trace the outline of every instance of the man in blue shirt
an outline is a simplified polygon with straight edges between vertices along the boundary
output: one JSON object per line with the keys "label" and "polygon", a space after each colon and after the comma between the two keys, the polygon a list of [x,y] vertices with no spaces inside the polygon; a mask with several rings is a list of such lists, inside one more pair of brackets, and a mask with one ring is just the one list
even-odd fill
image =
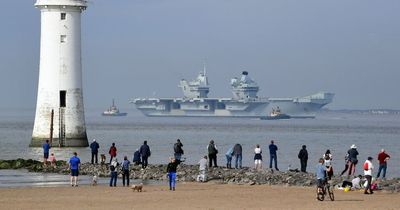
{"label": "man in blue shirt", "polygon": [[319,163],[316,168],[317,184],[318,189],[318,193],[320,193],[320,191],[323,187],[325,183],[326,179],[326,166],[324,164],[324,160],[325,159],[321,158],[319,159]]}
{"label": "man in blue shirt", "polygon": [[274,143],[274,140],[271,140],[271,144],[269,145],[270,157],[270,166],[269,166],[272,171],[272,162],[274,161],[275,168],[278,172],[279,170],[277,166],[277,155],[276,150],[277,152],[278,148]]}
{"label": "man in blue shirt", "polygon": [[49,152],[51,145],[50,147],[49,140],[46,140],[44,144],[43,145],[44,161],[43,161],[45,166],[46,164],[47,166],[47,160],[49,156]]}
{"label": "man in blue shirt", "polygon": [[98,153],[99,145],[94,138],[93,141],[90,145],[91,151],[92,156],[91,154],[91,164],[94,164],[94,160],[95,158],[95,163],[98,164]]}
{"label": "man in blue shirt", "polygon": [[79,157],[78,159],[77,154],[78,153],[74,152],[74,156],[70,158],[69,165],[71,173],[71,186],[73,186],[77,187],[79,185],[77,184],[78,180],[79,171],[80,163],[81,163]]}

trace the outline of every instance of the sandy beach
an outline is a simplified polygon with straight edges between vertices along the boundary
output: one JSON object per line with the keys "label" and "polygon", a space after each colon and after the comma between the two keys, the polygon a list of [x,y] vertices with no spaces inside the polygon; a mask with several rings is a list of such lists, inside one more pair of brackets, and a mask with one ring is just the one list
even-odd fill
{"label": "sandy beach", "polygon": [[335,191],[336,200],[333,202],[328,199],[322,202],[315,199],[314,188],[306,187],[294,187],[272,186],[261,185],[257,186],[241,185],[234,185],[210,183],[178,183],[176,191],[169,191],[167,186],[152,185],[144,187],[144,192],[134,192],[129,188],[125,188],[121,187],[111,188],[107,186],[86,186],[72,187],[68,186],[54,187],[16,188],[4,188],[0,189],[0,209],[309,209],[384,209],[399,209],[400,198],[399,194],[394,194],[386,192],[376,192],[372,195],[364,195],[361,191],[345,192],[339,190]]}

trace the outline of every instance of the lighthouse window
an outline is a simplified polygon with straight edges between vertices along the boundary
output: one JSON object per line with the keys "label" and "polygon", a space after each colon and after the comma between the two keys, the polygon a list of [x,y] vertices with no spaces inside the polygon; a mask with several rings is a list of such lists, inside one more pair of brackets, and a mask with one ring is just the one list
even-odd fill
{"label": "lighthouse window", "polygon": [[60,41],[61,43],[65,43],[67,39],[66,35],[61,35],[60,37]]}
{"label": "lighthouse window", "polygon": [[66,107],[66,92],[67,91],[64,90],[60,91],[60,107]]}
{"label": "lighthouse window", "polygon": [[66,13],[61,13],[61,20],[65,20],[66,18]]}

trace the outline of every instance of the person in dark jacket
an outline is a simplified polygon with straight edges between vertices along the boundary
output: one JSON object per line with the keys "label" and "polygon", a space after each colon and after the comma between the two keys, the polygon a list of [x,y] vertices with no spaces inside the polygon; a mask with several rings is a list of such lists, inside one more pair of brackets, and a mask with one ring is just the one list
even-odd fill
{"label": "person in dark jacket", "polygon": [[233,154],[235,158],[235,167],[236,169],[241,168],[242,168],[242,146],[238,143],[234,145],[233,150]]}
{"label": "person in dark jacket", "polygon": [[351,176],[353,176],[355,172],[355,168],[358,162],[357,156],[359,155],[357,148],[355,144],[353,144],[348,151],[349,163],[349,171],[348,175]]}
{"label": "person in dark jacket", "polygon": [[182,150],[183,145],[180,140],[181,139],[177,139],[177,141],[174,145],[174,156],[176,160],[177,163],[179,164],[181,162],[181,158],[184,153],[183,148]]}
{"label": "person in dark jacket", "polygon": [[214,162],[214,167],[218,167],[217,164],[217,156],[218,150],[215,144],[214,145],[214,140],[210,140],[210,142],[208,146],[207,147],[209,159],[209,167],[212,167],[212,163]]}
{"label": "person in dark jacket", "polygon": [[94,164],[94,158],[95,160],[95,164],[98,164],[98,153],[99,145],[96,141],[96,139],[93,139],[93,141],[90,145],[91,153],[91,164]]}
{"label": "person in dark jacket", "polygon": [[133,157],[133,162],[136,166],[137,165],[141,164],[141,158],[139,149],[138,149],[134,152]]}
{"label": "person in dark jacket", "polygon": [[144,141],[143,145],[140,147],[139,151],[141,155],[142,161],[142,168],[145,169],[147,167],[148,163],[148,159],[151,155],[151,151],[149,146],[147,145],[147,141]]}
{"label": "person in dark jacket", "polygon": [[275,168],[278,172],[279,170],[277,166],[277,153],[278,147],[274,144],[274,140],[271,140],[271,144],[269,145],[270,157],[270,164],[269,166],[272,171],[272,162],[274,161]]}
{"label": "person in dark jacket", "polygon": [[110,158],[110,165],[111,163],[113,158],[116,158],[117,154],[117,148],[115,147],[115,143],[112,143],[112,145],[109,150]]}
{"label": "person in dark jacket", "polygon": [[127,157],[128,156],[124,156],[124,160],[122,164],[122,174],[123,186],[125,186],[125,179],[127,184],[126,186],[130,187],[129,186],[129,181],[130,177],[129,168],[130,162]]}
{"label": "person in dark jacket", "polygon": [[175,191],[176,183],[176,177],[177,167],[179,163],[174,159],[176,158],[170,158],[170,162],[167,166],[167,175],[169,179],[169,184],[170,190],[171,190]]}
{"label": "person in dark jacket", "polygon": [[301,168],[301,172],[306,172],[308,157],[308,151],[306,149],[306,145],[303,145],[301,150],[299,152],[298,157],[300,160]]}

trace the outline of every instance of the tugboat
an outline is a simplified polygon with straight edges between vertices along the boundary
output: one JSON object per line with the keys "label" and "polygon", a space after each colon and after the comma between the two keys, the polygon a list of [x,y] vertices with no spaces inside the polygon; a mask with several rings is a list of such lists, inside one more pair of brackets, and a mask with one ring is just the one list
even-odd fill
{"label": "tugboat", "polygon": [[281,113],[280,107],[279,109],[279,105],[276,109],[272,108],[272,112],[270,112],[269,116],[260,117],[261,120],[272,120],[285,119],[289,119],[292,118],[288,115],[283,113]]}
{"label": "tugboat", "polygon": [[112,101],[112,106],[108,109],[102,113],[102,116],[126,116],[127,114],[128,113],[123,113],[119,112],[119,109],[115,106],[114,102],[114,98]]}

